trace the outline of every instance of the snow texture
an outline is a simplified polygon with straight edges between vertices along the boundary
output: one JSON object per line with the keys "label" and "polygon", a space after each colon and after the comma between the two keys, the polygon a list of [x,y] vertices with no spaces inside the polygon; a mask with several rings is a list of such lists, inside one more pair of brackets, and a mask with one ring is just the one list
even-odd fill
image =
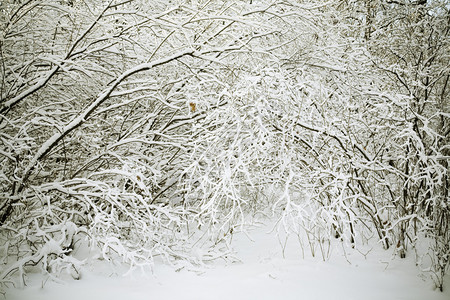
{"label": "snow texture", "polygon": [[[224,264],[217,261],[205,268],[196,272],[185,270],[177,271],[163,263],[155,262],[153,274],[138,272],[125,276],[121,275],[124,270],[121,266],[112,267],[108,262],[100,261],[82,269],[82,280],[59,283],[49,280],[42,283],[42,278],[35,274],[31,276],[29,286],[21,290],[15,289],[7,290],[6,299],[11,300],[27,299],[40,300],[63,299],[67,300],[90,299],[104,300],[123,299],[131,300],[146,299],[197,299],[348,299],[380,300],[378,299],[441,300],[450,299],[450,290],[446,289],[443,293],[433,288],[433,284],[427,276],[420,275],[412,257],[403,260],[393,259],[391,251],[385,251],[376,245],[365,249],[369,254],[352,249],[345,249],[336,244],[331,259],[325,262],[319,257],[301,257],[299,244],[293,240],[289,240],[283,252],[275,233],[271,231],[273,225],[264,225],[251,230],[248,235],[241,232],[235,235],[234,244],[238,261]],[[450,283],[448,274],[445,282]]]}

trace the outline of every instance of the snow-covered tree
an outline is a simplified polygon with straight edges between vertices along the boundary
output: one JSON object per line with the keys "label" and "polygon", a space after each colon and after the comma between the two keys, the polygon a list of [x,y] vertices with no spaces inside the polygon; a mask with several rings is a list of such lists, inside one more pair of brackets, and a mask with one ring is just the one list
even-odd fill
{"label": "snow-covered tree", "polygon": [[150,267],[156,255],[177,267],[194,266],[230,254],[230,236],[259,213],[272,213],[279,218],[279,229],[309,240],[311,251],[335,237],[354,247],[363,239],[376,237],[386,249],[394,245],[401,256],[426,235],[431,239],[432,268],[439,288],[449,265],[448,191],[449,123],[448,79],[449,13],[445,1],[154,1],[138,0],[116,1],[5,1],[0,5],[1,33],[0,174],[1,282],[6,285],[18,274],[22,284],[29,267],[35,266],[51,277],[66,272],[78,279],[81,260],[74,251],[88,243],[101,259],[119,259],[134,267]]}

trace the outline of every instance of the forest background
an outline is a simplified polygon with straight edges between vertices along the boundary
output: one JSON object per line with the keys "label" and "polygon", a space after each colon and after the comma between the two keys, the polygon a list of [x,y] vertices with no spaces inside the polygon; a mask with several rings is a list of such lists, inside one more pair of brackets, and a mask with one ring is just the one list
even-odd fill
{"label": "forest background", "polygon": [[450,7],[446,0],[332,0],[166,1],[152,0],[104,1],[94,0],[24,1],[4,0],[0,5],[0,265],[0,286],[24,286],[27,272],[37,269],[53,279],[66,272],[77,280],[82,262],[70,254],[80,246],[97,247],[103,260],[120,260],[132,267],[151,267],[157,257],[176,268],[193,266],[220,258],[226,259],[231,251],[233,234],[260,217],[276,217],[278,232],[297,238],[310,251],[327,258],[327,251],[318,251],[335,239],[352,248],[375,239],[386,249],[394,248],[399,257],[414,255],[419,267],[429,274],[440,290],[450,263],[450,202],[449,191],[450,123],[449,79],[450,75]]}

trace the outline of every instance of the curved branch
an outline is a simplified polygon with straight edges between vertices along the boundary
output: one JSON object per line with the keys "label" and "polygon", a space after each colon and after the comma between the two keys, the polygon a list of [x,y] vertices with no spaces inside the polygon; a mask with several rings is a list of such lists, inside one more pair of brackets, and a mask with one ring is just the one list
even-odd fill
{"label": "curved branch", "polygon": [[27,97],[33,94],[39,90],[46,85],[51,78],[59,71],[64,64],[65,61],[69,59],[77,46],[95,26],[109,8],[111,8],[111,2],[97,17],[90,25],[73,44],[62,61],[60,65],[57,65],[50,70],[46,75],[35,84],[15,97],[7,101],[1,106],[0,110],[0,114],[3,114],[21,101]]}
{"label": "curved branch", "polygon": [[75,118],[59,132],[55,134],[46,141],[37,152],[26,168],[23,175],[17,191],[19,194],[23,189],[32,171],[38,162],[48,153],[66,136],[75,129],[82,125],[97,108],[108,99],[111,94],[119,84],[127,78],[139,72],[145,71],[178,59],[184,56],[193,54],[195,50],[187,49],[186,50],[160,60],[155,61],[151,63],[145,63],[137,66],[121,74],[112,84],[109,88],[98,96],[96,100],[89,105],[79,116]]}

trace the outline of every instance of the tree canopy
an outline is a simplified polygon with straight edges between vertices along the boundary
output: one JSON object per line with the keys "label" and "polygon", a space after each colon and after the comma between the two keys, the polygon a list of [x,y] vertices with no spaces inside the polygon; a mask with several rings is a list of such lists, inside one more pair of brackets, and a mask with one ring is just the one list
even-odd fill
{"label": "tree canopy", "polygon": [[176,267],[201,265],[213,259],[230,257],[232,234],[262,214],[278,218],[279,230],[320,245],[336,237],[351,248],[368,239],[378,239],[384,248],[395,247],[399,257],[415,254],[417,261],[426,265],[437,287],[443,290],[443,279],[450,265],[450,200],[449,191],[450,121],[449,81],[450,75],[450,8],[447,1],[371,0],[274,0],[231,1],[199,0],[147,1],[49,0],[27,1],[4,0],[0,5],[0,264],[0,285],[24,284],[24,273],[36,266],[51,278],[67,271],[78,279],[81,262],[71,254],[76,248],[87,245],[96,249],[102,259],[123,261],[133,267],[151,266],[157,255]]}

